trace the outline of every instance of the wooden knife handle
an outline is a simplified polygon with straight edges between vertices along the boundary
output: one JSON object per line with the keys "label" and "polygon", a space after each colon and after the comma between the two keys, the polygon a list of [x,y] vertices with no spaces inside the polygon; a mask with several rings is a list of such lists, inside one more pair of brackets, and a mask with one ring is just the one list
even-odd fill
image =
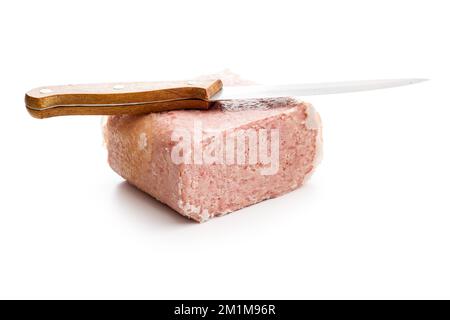
{"label": "wooden knife handle", "polygon": [[163,82],[118,83],[104,84],[73,85],[40,87],[27,92],[25,96],[25,101],[27,109],[32,116],[38,118],[43,118],[66,115],[100,115],[137,114],[182,109],[207,109],[210,104],[210,98],[222,88],[222,83],[220,79],[212,80],[179,81]]}

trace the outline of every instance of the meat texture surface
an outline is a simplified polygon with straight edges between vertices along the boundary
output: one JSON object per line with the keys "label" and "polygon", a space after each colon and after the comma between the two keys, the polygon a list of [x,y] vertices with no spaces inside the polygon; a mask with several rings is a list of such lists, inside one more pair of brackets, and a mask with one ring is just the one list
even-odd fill
{"label": "meat texture surface", "polygon": [[216,216],[220,216],[267,199],[276,197],[298,188],[303,185],[321,159],[321,127],[320,118],[311,105],[291,98],[269,99],[236,100],[218,102],[208,110],[181,110],[143,115],[133,115],[112,116],[108,118],[104,128],[105,141],[108,152],[108,161],[112,169],[133,185],[169,206],[179,213],[198,222],[202,222]]}

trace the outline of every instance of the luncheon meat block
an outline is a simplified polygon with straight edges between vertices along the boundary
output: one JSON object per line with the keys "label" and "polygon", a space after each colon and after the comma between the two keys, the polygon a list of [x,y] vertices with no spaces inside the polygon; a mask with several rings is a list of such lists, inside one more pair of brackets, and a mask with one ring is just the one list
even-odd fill
{"label": "luncheon meat block", "polygon": [[208,110],[181,110],[143,115],[126,115],[109,117],[104,128],[109,163],[112,169],[133,185],[169,206],[179,213],[198,222],[202,222],[216,216],[220,216],[267,199],[276,197],[298,188],[305,182],[319,162],[321,153],[321,129],[320,118],[311,105],[289,98],[240,100],[218,102]]}

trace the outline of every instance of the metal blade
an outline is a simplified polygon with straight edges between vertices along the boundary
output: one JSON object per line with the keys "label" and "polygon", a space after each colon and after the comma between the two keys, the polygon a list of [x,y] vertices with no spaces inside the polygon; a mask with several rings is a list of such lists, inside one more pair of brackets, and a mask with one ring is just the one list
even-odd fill
{"label": "metal blade", "polygon": [[425,81],[429,79],[387,79],[385,80],[371,80],[353,81],[322,83],[300,84],[276,85],[259,85],[228,87],[224,87],[222,90],[212,97],[212,101],[224,100],[262,98],[289,97],[332,94],[354,92],[380,89],[408,85]]}

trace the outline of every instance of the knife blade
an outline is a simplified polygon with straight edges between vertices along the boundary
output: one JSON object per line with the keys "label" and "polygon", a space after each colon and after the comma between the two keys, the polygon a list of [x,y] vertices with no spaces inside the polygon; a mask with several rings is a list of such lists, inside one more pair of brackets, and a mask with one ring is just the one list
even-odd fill
{"label": "knife blade", "polygon": [[67,115],[99,115],[136,114],[183,109],[206,109],[215,102],[221,100],[309,96],[373,90],[408,85],[421,82],[428,79],[391,79],[302,84],[274,85],[257,85],[224,87],[220,79],[185,81],[157,82],[123,83],[76,85],[41,87],[29,91],[25,96],[25,101],[28,112],[34,117],[39,118]]}
{"label": "knife blade", "polygon": [[225,87],[211,98],[212,101],[239,99],[265,98],[288,97],[286,96],[298,97],[316,95],[322,95],[344,93],[374,90],[409,85],[425,81],[428,79],[416,78],[411,79],[394,79],[372,80],[349,81],[320,83],[294,84],[278,85],[256,85],[229,87]]}

